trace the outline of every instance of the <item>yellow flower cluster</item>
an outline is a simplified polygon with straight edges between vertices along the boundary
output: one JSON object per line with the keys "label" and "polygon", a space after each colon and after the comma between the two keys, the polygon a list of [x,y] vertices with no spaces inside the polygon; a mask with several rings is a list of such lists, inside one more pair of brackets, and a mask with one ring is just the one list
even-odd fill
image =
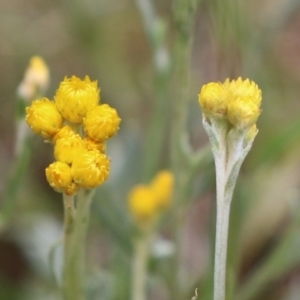
{"label": "yellow flower cluster", "polygon": [[202,88],[199,95],[199,102],[204,115],[208,118],[215,117],[223,119],[227,119],[230,124],[241,129],[248,129],[256,123],[261,111],[260,106],[262,98],[261,91],[256,84],[248,79],[244,80],[240,77],[236,80],[232,80],[226,79],[225,83],[216,82],[212,82],[205,85]]}
{"label": "yellow flower cluster", "polygon": [[138,223],[144,223],[152,220],[171,205],[172,194],[173,194],[174,179],[173,174],[169,171],[165,170],[160,172],[159,172],[153,180],[149,185],[139,185],[133,188],[130,193],[128,198],[129,208],[131,213]]}
{"label": "yellow flower cluster", "polygon": [[108,177],[110,169],[110,162],[105,153],[106,148],[105,141],[117,133],[121,119],[119,117],[116,110],[105,104],[99,104],[100,100],[100,92],[96,81],[91,81],[87,76],[82,80],[74,76],[70,78],[65,78],[60,84],[53,101],[46,98],[35,100],[30,106],[26,108],[26,121],[33,131],[54,144],[54,156],[56,161],[46,168],[46,176],[49,183],[56,191],[71,195],[75,194],[80,188],[88,189],[96,187],[103,183]]}

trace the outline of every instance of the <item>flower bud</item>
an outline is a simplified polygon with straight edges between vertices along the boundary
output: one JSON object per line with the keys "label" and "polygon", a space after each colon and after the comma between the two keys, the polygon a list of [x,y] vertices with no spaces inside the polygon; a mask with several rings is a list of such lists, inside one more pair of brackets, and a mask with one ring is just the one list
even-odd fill
{"label": "flower bud", "polygon": [[84,119],[84,129],[88,137],[96,141],[102,142],[113,136],[117,133],[121,119],[119,117],[116,110],[108,105],[104,104],[93,108],[89,111]]}
{"label": "flower bud", "polygon": [[100,97],[99,93],[100,91],[97,85],[97,81],[92,82],[88,76],[86,76],[83,81],[75,76],[73,76],[70,78],[65,77],[63,81],[61,82],[59,87],[54,98],[56,104],[58,109],[64,118],[70,122],[76,124],[81,123],[87,112],[99,103]]}
{"label": "flower bud", "polygon": [[63,119],[58,110],[54,102],[46,98],[44,98],[39,100],[33,101],[29,107],[26,107],[26,121],[31,128],[35,133],[40,135],[45,138],[48,139],[54,136],[58,132],[62,125]]}

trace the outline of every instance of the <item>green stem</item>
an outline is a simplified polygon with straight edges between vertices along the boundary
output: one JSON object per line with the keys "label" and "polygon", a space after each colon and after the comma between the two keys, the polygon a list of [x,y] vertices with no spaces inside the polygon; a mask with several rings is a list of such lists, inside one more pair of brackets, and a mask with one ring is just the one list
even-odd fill
{"label": "green stem", "polygon": [[84,276],[85,270],[85,242],[90,213],[90,208],[92,197],[92,193],[81,190],[78,195],[76,211],[74,205],[74,197],[65,195],[63,196],[65,213],[64,224],[64,263],[63,286],[64,300],[84,300],[85,298]]}
{"label": "green stem", "polygon": [[140,11],[143,21],[146,34],[151,47],[155,76],[155,82],[154,111],[149,128],[145,145],[145,154],[144,167],[142,176],[144,181],[147,181],[152,178],[158,166],[167,126],[166,125],[168,121],[168,103],[167,99],[168,95],[170,60],[170,55],[167,46],[167,42],[166,35],[167,31],[165,22],[158,17],[151,0],[135,0]]}
{"label": "green stem", "polygon": [[151,235],[147,232],[137,238],[134,245],[135,249],[134,258],[132,268],[132,300],[146,300],[146,290],[147,270],[147,266],[149,254],[149,250],[151,239]]}
{"label": "green stem", "polygon": [[3,203],[1,208],[0,217],[0,234],[4,230],[12,217],[16,207],[18,196],[18,192],[21,185],[22,180],[26,171],[28,167],[31,155],[30,143],[31,139],[27,134],[21,142],[19,149],[16,149],[15,154],[16,156],[14,164],[11,175],[5,187]]}
{"label": "green stem", "polygon": [[189,184],[189,168],[187,160],[183,153],[182,145],[182,141],[185,137],[185,142],[188,143],[186,128],[189,97],[189,79],[190,63],[192,47],[192,33],[194,21],[194,15],[197,7],[198,1],[190,0],[177,0],[174,4],[174,8],[173,12],[176,28],[176,34],[174,48],[173,61],[174,89],[172,97],[172,106],[173,110],[172,121],[171,144],[171,163],[175,178],[174,207],[174,215],[175,221],[174,236],[176,244],[176,253],[174,265],[172,293],[172,299],[183,299],[183,281],[187,279],[186,274],[181,261],[181,252],[183,223],[187,217],[185,216],[186,210],[185,205],[187,196],[186,191],[188,191],[187,185]]}

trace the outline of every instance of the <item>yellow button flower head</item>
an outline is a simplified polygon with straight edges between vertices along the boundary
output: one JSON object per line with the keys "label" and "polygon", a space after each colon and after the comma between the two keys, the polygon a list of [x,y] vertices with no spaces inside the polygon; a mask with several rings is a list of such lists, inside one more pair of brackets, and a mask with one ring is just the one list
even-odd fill
{"label": "yellow button flower head", "polygon": [[234,99],[240,97],[250,97],[255,104],[259,107],[261,103],[262,98],[262,94],[261,91],[256,84],[248,79],[244,80],[240,77],[236,80],[231,81],[228,79],[225,80],[224,85],[225,89],[227,89],[229,94],[229,98],[228,100],[229,102],[232,98]]}
{"label": "yellow button flower head", "polygon": [[172,198],[173,191],[174,185],[174,177],[172,173],[169,171],[166,170],[159,172],[153,180],[151,184],[151,188],[153,189],[156,194],[158,198],[158,205],[160,209],[165,209],[170,205]]}
{"label": "yellow button flower head", "polygon": [[138,222],[142,222],[151,220],[157,213],[157,196],[154,190],[151,188],[145,185],[138,185],[133,189],[129,195],[128,204],[129,202],[129,208],[131,212],[134,217]]}
{"label": "yellow button flower head", "polygon": [[55,143],[58,139],[69,137],[72,136],[77,133],[68,125],[64,125],[53,137],[53,140],[51,140]]}
{"label": "yellow button flower head", "polygon": [[62,138],[57,139],[54,146],[54,156],[57,161],[63,162],[69,164],[71,164],[76,156],[77,156],[78,152],[81,152],[84,148],[84,143],[82,139],[79,135],[74,133]]}
{"label": "yellow button flower head", "polygon": [[233,125],[238,127],[242,129],[251,127],[257,120],[259,116],[260,112],[260,110],[258,106],[253,102],[252,97],[248,96],[244,97],[240,97],[235,99],[228,104],[228,110],[227,115],[229,122]]}
{"label": "yellow button flower head", "polygon": [[116,110],[108,105],[104,104],[93,108],[89,111],[84,119],[84,129],[88,137],[92,138],[94,140],[99,142],[104,141],[113,136],[117,133],[121,119],[119,117]]}
{"label": "yellow button flower head", "polygon": [[50,164],[48,168],[46,168],[46,176],[48,181],[50,185],[55,191],[59,192],[63,192],[69,195],[72,195],[76,193],[78,189],[76,185],[72,180],[71,171],[70,167],[66,164],[61,162],[55,162],[51,164]]}
{"label": "yellow button flower head", "polygon": [[62,125],[63,119],[58,110],[54,102],[46,98],[44,98],[39,100],[33,101],[29,107],[26,107],[26,121],[33,131],[38,134],[47,139],[51,138],[58,132]]}
{"label": "yellow button flower head", "polygon": [[203,86],[199,95],[199,102],[204,115],[210,119],[215,117],[222,116],[232,125],[242,129],[250,128],[256,122],[260,112],[260,106],[262,98],[261,91],[256,84],[248,79],[244,80],[240,77],[236,80],[232,80],[226,79],[224,83],[210,83]]}
{"label": "yellow button flower head", "polygon": [[101,153],[105,153],[106,149],[106,144],[103,142],[98,142],[88,137],[87,137],[83,139],[84,145],[87,150],[97,150],[101,152]]}
{"label": "yellow button flower head", "polygon": [[73,179],[80,187],[88,189],[96,187],[103,183],[107,179],[109,175],[110,167],[110,162],[106,155],[96,150],[89,150],[84,149],[78,152],[72,163],[71,171]]}
{"label": "yellow button flower head", "polygon": [[64,118],[70,122],[76,124],[81,123],[87,112],[92,108],[97,105],[100,99],[99,91],[100,91],[97,85],[97,81],[91,81],[89,77],[87,76],[82,80],[75,76],[73,76],[70,78],[65,77],[63,81],[61,82],[54,99],[56,103],[58,109]]}
{"label": "yellow button flower head", "polygon": [[226,114],[227,106],[227,92],[223,85],[219,83],[212,82],[205,85],[202,88],[199,95],[199,103],[204,114],[212,114],[216,115],[223,116]]}

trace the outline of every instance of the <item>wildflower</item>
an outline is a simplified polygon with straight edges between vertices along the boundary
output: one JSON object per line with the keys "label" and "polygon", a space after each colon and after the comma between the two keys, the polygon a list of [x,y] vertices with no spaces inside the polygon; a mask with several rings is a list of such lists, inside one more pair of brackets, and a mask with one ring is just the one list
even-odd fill
{"label": "wildflower", "polygon": [[226,115],[227,107],[227,102],[226,100],[227,92],[224,86],[220,83],[216,83],[212,82],[203,86],[199,95],[199,102],[204,113],[211,114],[219,115],[220,116],[224,116]]}
{"label": "wildflower", "polygon": [[58,139],[60,139],[72,136],[77,133],[68,125],[64,125],[53,137],[52,141],[55,143]]}
{"label": "wildflower", "polygon": [[[101,106],[97,105],[99,101],[99,91],[96,81],[92,81],[87,77],[83,80],[73,76],[70,78],[65,78],[61,83],[55,97],[55,102],[49,100],[45,98],[34,101],[31,106],[26,108],[26,120],[34,132],[35,132],[50,140],[54,145],[54,157],[57,160],[46,169],[46,175],[49,183],[56,191],[71,195],[75,194],[80,189],[90,189],[98,186],[108,179],[110,168],[110,161],[105,154],[106,147],[105,140],[117,133],[120,121],[116,110],[105,104]],[[83,129],[83,124],[80,124],[84,119],[87,126]],[[91,110],[91,114],[87,115]]]}
{"label": "wildflower", "polygon": [[26,121],[31,128],[35,133],[40,135],[46,139],[48,139],[52,137],[58,132],[62,125],[63,119],[56,107],[55,103],[46,98],[44,98],[32,102],[31,106],[27,107],[26,110],[27,115],[26,116]]}
{"label": "wildflower", "polygon": [[214,299],[225,299],[226,266],[227,240],[230,209],[232,198],[239,171],[244,160],[251,148],[255,137],[258,131],[256,126],[256,122],[261,112],[260,107],[262,98],[261,91],[256,84],[248,79],[244,80],[240,77],[236,80],[231,80],[227,79],[223,84],[219,83],[210,83],[202,87],[199,97],[199,101],[203,114],[203,124],[211,143],[211,148],[214,156],[216,172],[217,198],[217,217],[215,255],[214,288]]}
{"label": "wildflower", "polygon": [[54,146],[54,156],[57,161],[60,161],[69,164],[71,164],[78,153],[84,149],[84,143],[81,137],[77,134],[74,133],[62,138],[57,139]]}
{"label": "wildflower", "polygon": [[157,215],[157,196],[154,190],[149,187],[145,185],[138,185],[130,192],[129,197],[129,208],[131,212],[135,219],[139,222],[143,222],[151,220],[155,216]]}
{"label": "wildflower", "polygon": [[96,150],[90,150],[83,149],[82,151],[78,151],[77,155],[74,157],[73,162],[71,167],[71,171],[73,179],[80,187],[88,189],[96,187],[106,181],[109,175],[110,167],[110,162],[106,155]]}
{"label": "wildflower", "polygon": [[238,98],[239,97],[250,97],[254,103],[258,106],[260,106],[262,98],[261,90],[258,87],[255,82],[248,80],[250,79],[243,80],[240,76],[237,80],[233,80],[231,81],[228,79],[225,80],[224,84],[223,84],[225,88],[231,96],[230,97]]}
{"label": "wildflower", "polygon": [[71,195],[76,193],[78,189],[77,185],[73,182],[70,167],[66,164],[58,161],[51,164],[47,167],[45,171],[46,173],[46,177],[50,185],[55,191],[59,192],[63,192],[67,194],[67,195]]}
{"label": "wildflower", "polygon": [[254,125],[257,120],[260,113],[260,110],[258,106],[252,99],[252,97],[248,96],[244,96],[246,97],[239,97],[229,102],[227,110],[227,114],[228,120],[233,126],[236,126],[243,129],[244,128],[249,128],[253,125]]}
{"label": "wildflower", "polygon": [[108,105],[104,104],[102,105],[96,106],[89,110],[85,118],[83,123],[84,125],[84,129],[88,137],[89,137],[96,141],[102,142],[113,136],[117,133],[121,119],[119,117],[116,110]]}
{"label": "wildflower", "polygon": [[155,192],[157,196],[158,200],[158,205],[161,210],[165,209],[169,206],[171,202],[174,185],[174,177],[172,173],[169,171],[165,170],[158,173],[153,180],[151,184],[151,187]]}
{"label": "wildflower", "polygon": [[256,122],[260,113],[260,106],[262,97],[261,95],[261,91],[256,84],[248,79],[244,80],[240,77],[236,80],[232,80],[226,79],[224,83],[209,83],[203,86],[199,95],[199,103],[205,116],[210,122],[212,118],[216,118],[222,115],[229,124],[243,130],[248,129]]}
{"label": "wildflower", "polygon": [[153,180],[149,185],[139,185],[133,188],[129,195],[128,200],[129,204],[129,208],[132,214],[137,221],[145,223],[150,222],[157,218],[160,214],[170,206],[173,191],[174,179],[173,174],[166,170],[165,170],[158,173]]}
{"label": "wildflower", "polygon": [[29,101],[33,99],[36,95],[40,95],[44,94],[48,87],[49,83],[49,72],[48,68],[46,64],[42,58],[38,56],[33,56],[30,61],[29,65],[25,73],[24,78],[20,84],[17,91],[19,96],[24,99]]}
{"label": "wildflower", "polygon": [[65,77],[63,81],[61,82],[59,87],[54,98],[56,104],[58,109],[64,118],[70,122],[76,124],[81,123],[87,112],[95,106],[97,105],[100,99],[100,91],[97,85],[97,81],[91,81],[89,77],[87,76],[82,80],[75,76],[73,76],[70,78]]}

